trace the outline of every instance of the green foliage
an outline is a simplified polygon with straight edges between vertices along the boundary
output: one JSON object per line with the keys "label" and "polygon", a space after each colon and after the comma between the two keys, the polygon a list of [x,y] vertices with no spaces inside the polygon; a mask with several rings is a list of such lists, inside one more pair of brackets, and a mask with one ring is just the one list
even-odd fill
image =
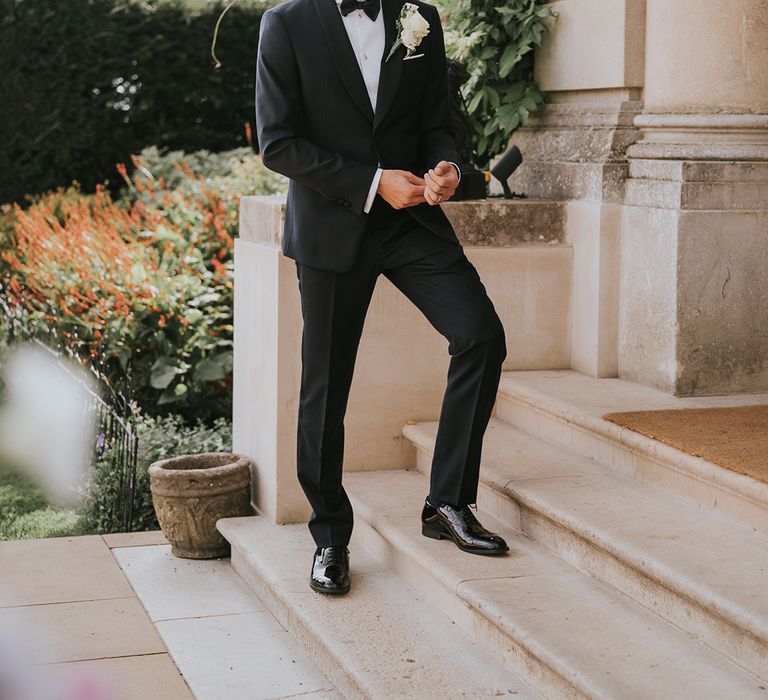
{"label": "green foliage", "polygon": [[159,307],[166,320],[161,328],[152,305],[139,311],[132,329],[128,325],[118,328],[118,335],[105,335],[108,353],[120,359],[125,349],[132,352],[134,397],[148,413],[181,413],[189,420],[231,416],[231,395],[233,312],[233,240],[237,235],[240,194],[276,194],[287,190],[287,179],[264,168],[259,157],[246,148],[215,154],[204,151],[187,154],[182,151],[161,154],[155,146],[142,151],[125,197],[132,206],[141,205],[163,211],[164,220],[151,235],[148,231],[141,232],[153,246],[162,251],[160,291],[166,293],[165,302]]}
{"label": "green foliage", "polygon": [[254,71],[260,19],[268,3],[238,3],[223,19],[216,50],[223,67],[215,69],[209,51],[215,23],[224,5],[224,1],[191,3],[176,0],[6,0],[0,6],[0,91],[3,107],[0,111],[0,202],[19,201],[25,194],[42,192],[78,180],[86,191],[114,174],[114,166],[151,143],[165,149],[222,151],[246,144],[245,122],[253,122]]}
{"label": "green foliage", "polygon": [[[181,191],[185,194],[200,196],[202,187],[219,195],[239,201],[239,196],[255,194],[261,195],[284,194],[287,190],[287,178],[263,167],[259,157],[254,156],[250,148],[241,148],[215,153],[205,150],[190,152],[180,150],[163,152],[155,145],[142,150],[137,160],[140,164],[138,171],[134,172],[134,177],[148,185],[150,181],[163,183],[163,189],[169,191]],[[125,192],[129,199],[138,195],[134,187]]]}
{"label": "green foliage", "polygon": [[[227,452],[231,450],[231,423],[222,417],[208,426],[199,421],[190,427],[181,416],[170,415],[165,417],[144,416],[138,421],[139,453],[135,496],[131,530],[136,531],[159,529],[151,498],[148,469],[152,462],[174,456],[211,452]],[[106,458],[94,466],[86,489],[87,493],[83,516],[85,526],[90,532],[105,533],[117,530],[110,515],[119,485],[109,469],[109,462]]]}
{"label": "green foliage", "polygon": [[219,154],[200,152],[187,157],[180,151],[161,156],[157,149],[146,149],[137,160],[133,178],[125,173],[126,191],[116,202],[102,191],[87,196],[74,189],[43,196],[25,211],[17,208],[12,229],[0,242],[0,277],[7,299],[27,329],[55,329],[57,336],[81,357],[104,358],[109,378],[117,382],[130,362],[134,396],[145,411],[153,413],[182,413],[191,421],[231,415],[233,269],[232,250],[236,232],[240,193],[273,193],[285,189],[285,179],[265,171],[259,158],[245,148]]}
{"label": "green foliage", "polygon": [[541,44],[550,17],[557,16],[553,9],[535,0],[508,0],[502,3],[497,0],[453,0],[446,35],[447,50],[450,57],[464,64],[471,76],[462,88],[475,135],[474,145],[481,167],[506,149],[510,137],[514,130],[527,122],[529,116],[545,98],[533,79],[533,49]]}
{"label": "green foliage", "polygon": [[[78,509],[63,509],[48,504],[40,488],[17,470],[0,465],[0,540],[24,539],[110,533],[123,530],[112,521],[111,512],[119,485],[114,473],[110,471],[110,463],[106,454],[101,461],[92,467],[87,482],[82,486],[85,494],[83,505]],[[178,455],[211,452],[227,452],[231,450],[231,423],[224,419],[215,420],[209,427],[201,422],[191,426],[181,416],[172,415],[164,417],[141,416],[137,424],[139,447],[136,492],[130,531],[141,531],[159,529],[151,498],[148,469],[153,462]]]}
{"label": "green foliage", "polygon": [[84,525],[81,517],[75,510],[66,510],[50,506],[21,515],[5,528],[0,523],[0,539],[33,539],[59,537],[70,537],[90,534]]}
{"label": "green foliage", "polygon": [[36,485],[16,471],[0,467],[0,540],[6,540],[70,536],[74,536],[87,533],[87,529],[81,515],[74,510],[58,508],[48,505],[42,492]]}
{"label": "green foliage", "polygon": [[[0,313],[0,368],[3,367],[10,349],[9,340],[9,333],[8,322],[4,314]],[[5,399],[5,384],[2,376],[0,373],[0,403]],[[2,247],[2,232],[0,228],[0,250]]]}

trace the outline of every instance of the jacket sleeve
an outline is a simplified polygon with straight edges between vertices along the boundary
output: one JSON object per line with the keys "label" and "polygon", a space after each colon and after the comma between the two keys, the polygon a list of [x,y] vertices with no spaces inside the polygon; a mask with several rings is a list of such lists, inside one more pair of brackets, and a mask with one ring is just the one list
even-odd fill
{"label": "jacket sleeve", "polygon": [[460,160],[452,127],[450,107],[451,103],[448,86],[446,60],[443,31],[438,11],[433,6],[429,6],[433,11],[433,17],[429,19],[431,43],[429,55],[429,73],[425,97],[423,102],[421,119],[423,159],[428,170],[443,160],[458,164]]}
{"label": "jacket sleeve", "polygon": [[262,160],[266,167],[317,191],[329,199],[361,215],[378,166],[359,162],[318,147],[301,135],[302,113],[302,100],[299,71],[290,39],[279,14],[271,8],[262,16],[258,49],[255,93],[257,134]]}

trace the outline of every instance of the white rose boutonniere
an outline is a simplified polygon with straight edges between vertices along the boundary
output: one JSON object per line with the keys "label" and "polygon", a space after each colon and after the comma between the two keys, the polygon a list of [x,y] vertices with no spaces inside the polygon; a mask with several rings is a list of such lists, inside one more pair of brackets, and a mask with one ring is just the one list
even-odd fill
{"label": "white rose boutonniere", "polygon": [[393,44],[385,61],[388,61],[400,45],[404,45],[407,49],[406,58],[412,54],[419,45],[424,37],[428,35],[429,31],[429,23],[420,13],[416,4],[406,2],[401,11],[397,21],[398,36]]}

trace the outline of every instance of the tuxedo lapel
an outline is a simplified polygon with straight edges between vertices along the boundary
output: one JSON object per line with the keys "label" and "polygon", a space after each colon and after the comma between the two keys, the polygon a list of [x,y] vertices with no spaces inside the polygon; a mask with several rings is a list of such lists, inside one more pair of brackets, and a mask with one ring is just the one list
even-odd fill
{"label": "tuxedo lapel", "polygon": [[373,127],[375,131],[392,105],[397,91],[402,70],[402,61],[404,49],[401,44],[389,60],[384,62],[397,37],[397,31],[396,22],[405,0],[381,0],[385,31],[385,46],[382,58]]}
{"label": "tuxedo lapel", "polygon": [[345,28],[335,0],[314,0],[324,34],[338,72],[351,98],[369,119],[373,120],[374,116],[370,100],[359,65]]}

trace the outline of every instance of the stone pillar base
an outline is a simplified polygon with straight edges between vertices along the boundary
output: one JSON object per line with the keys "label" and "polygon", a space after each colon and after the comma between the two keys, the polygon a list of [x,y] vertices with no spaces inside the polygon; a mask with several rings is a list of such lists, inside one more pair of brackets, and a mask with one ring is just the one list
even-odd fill
{"label": "stone pillar base", "polygon": [[[623,378],[657,386],[678,395],[694,395],[762,392],[768,390],[768,198],[768,162],[728,160],[630,159],[621,253],[619,374]],[[670,144],[647,143],[634,145],[630,152],[648,154],[659,150],[713,153],[704,143]],[[717,148],[724,153],[734,144],[720,143]]]}
{"label": "stone pillar base", "polygon": [[634,118],[634,125],[642,130],[643,138],[628,148],[627,156],[632,159],[658,159],[722,161],[768,161],[768,115],[754,114],[653,114],[643,113]]}
{"label": "stone pillar base", "polygon": [[510,186],[531,196],[567,200],[587,200],[619,203],[623,201],[625,180],[628,173],[626,153],[628,146],[640,138],[641,132],[632,122],[642,107],[637,91],[630,89],[616,89],[570,93],[560,93],[550,96],[553,101],[543,106],[539,113],[530,119],[529,124],[516,132],[512,140],[522,150],[524,162],[510,180]]}

